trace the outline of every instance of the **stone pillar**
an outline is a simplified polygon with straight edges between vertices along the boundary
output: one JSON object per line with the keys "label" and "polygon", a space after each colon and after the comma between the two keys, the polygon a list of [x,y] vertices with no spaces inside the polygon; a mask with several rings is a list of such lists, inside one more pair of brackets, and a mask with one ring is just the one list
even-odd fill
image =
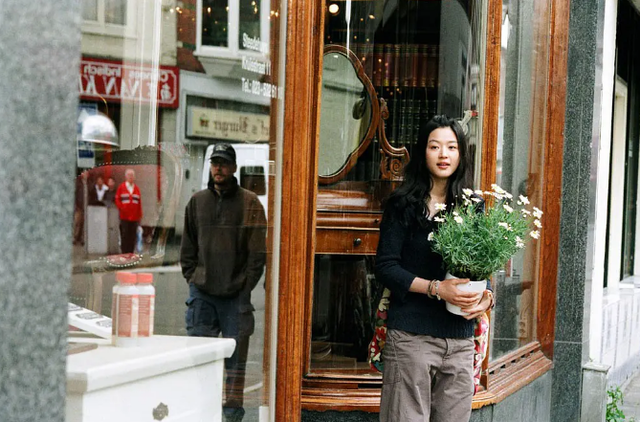
{"label": "stone pillar", "polygon": [[0,421],[36,421],[61,422],[65,419],[67,298],[71,267],[71,239],[76,143],[75,123],[78,99],[77,82],[80,51],[80,2],[76,0],[1,0],[0,5],[0,367]]}
{"label": "stone pillar", "polygon": [[590,210],[589,193],[591,170],[593,125],[598,26],[598,11],[602,6],[602,0],[571,1],[569,29],[566,109],[563,158],[562,205],[560,236],[560,251],[557,281],[557,303],[553,363],[554,361],[551,415],[550,420],[556,422],[580,421],[582,386],[582,366],[588,354],[588,322],[585,318],[585,297],[588,293],[587,288],[592,273],[587,268],[588,243]]}
{"label": "stone pillar", "polygon": [[583,366],[583,380],[582,395],[581,422],[605,422],[606,412],[607,395],[606,391],[607,387],[607,374],[611,366],[589,362]]}

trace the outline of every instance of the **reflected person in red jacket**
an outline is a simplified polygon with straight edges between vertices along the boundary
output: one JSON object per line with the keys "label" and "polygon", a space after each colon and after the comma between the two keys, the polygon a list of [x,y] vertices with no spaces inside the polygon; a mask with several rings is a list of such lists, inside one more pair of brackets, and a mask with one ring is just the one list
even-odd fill
{"label": "reflected person in red jacket", "polygon": [[125,173],[125,181],[118,187],[115,197],[115,202],[120,214],[120,219],[121,253],[133,253],[135,249],[137,229],[142,218],[142,205],[140,189],[135,183],[135,173],[133,169],[127,169]]}

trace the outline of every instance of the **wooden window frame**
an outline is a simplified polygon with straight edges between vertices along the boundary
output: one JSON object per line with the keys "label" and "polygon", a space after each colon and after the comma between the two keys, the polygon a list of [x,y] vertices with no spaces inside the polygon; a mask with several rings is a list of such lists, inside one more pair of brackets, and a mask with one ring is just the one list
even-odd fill
{"label": "wooden window frame", "polygon": [[[317,184],[317,165],[322,55],[323,44],[324,0],[287,0],[285,116],[283,151],[282,207],[280,248],[276,386],[276,420],[301,421],[301,409],[321,411],[329,410],[378,412],[379,408],[379,381],[369,381],[306,377],[309,361],[312,292]],[[556,301],[562,172],[570,0],[552,0],[550,6],[550,39],[544,156],[542,206],[547,221],[540,240],[539,274],[537,310],[537,340],[490,363],[486,362],[483,377],[487,389],[474,397],[473,408],[497,403],[544,374],[552,367]],[[498,128],[500,41],[502,0],[490,0],[488,8],[487,41],[484,89],[482,171],[481,186],[485,189],[495,181]]]}

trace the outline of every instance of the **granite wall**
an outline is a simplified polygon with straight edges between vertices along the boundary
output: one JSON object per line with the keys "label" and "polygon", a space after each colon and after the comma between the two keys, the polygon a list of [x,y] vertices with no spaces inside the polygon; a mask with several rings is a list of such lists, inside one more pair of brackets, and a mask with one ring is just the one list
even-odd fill
{"label": "granite wall", "polygon": [[76,148],[75,127],[77,100],[77,74],[80,46],[80,3],[76,0],[1,0],[0,5],[0,323],[0,422],[65,421],[65,375],[67,315],[67,290],[70,279],[73,185]]}
{"label": "granite wall", "polygon": [[557,285],[557,298],[551,418],[554,422],[580,421],[582,382],[582,368],[588,349],[588,330],[584,329],[585,320],[586,268],[587,247],[589,231],[589,197],[592,144],[597,46],[600,0],[571,1],[568,52],[568,65],[563,167],[561,224],[559,244],[560,252]]}

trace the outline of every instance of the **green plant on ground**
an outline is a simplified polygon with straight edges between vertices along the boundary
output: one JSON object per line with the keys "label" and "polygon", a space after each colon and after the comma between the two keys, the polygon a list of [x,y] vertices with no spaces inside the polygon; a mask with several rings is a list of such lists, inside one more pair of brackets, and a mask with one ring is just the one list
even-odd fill
{"label": "green plant on ground", "polygon": [[609,422],[635,422],[635,418],[631,418],[631,419],[627,421],[626,417],[624,413],[620,407],[624,402],[622,390],[618,387],[612,387],[607,390],[607,394],[608,398],[606,406],[606,421]]}

